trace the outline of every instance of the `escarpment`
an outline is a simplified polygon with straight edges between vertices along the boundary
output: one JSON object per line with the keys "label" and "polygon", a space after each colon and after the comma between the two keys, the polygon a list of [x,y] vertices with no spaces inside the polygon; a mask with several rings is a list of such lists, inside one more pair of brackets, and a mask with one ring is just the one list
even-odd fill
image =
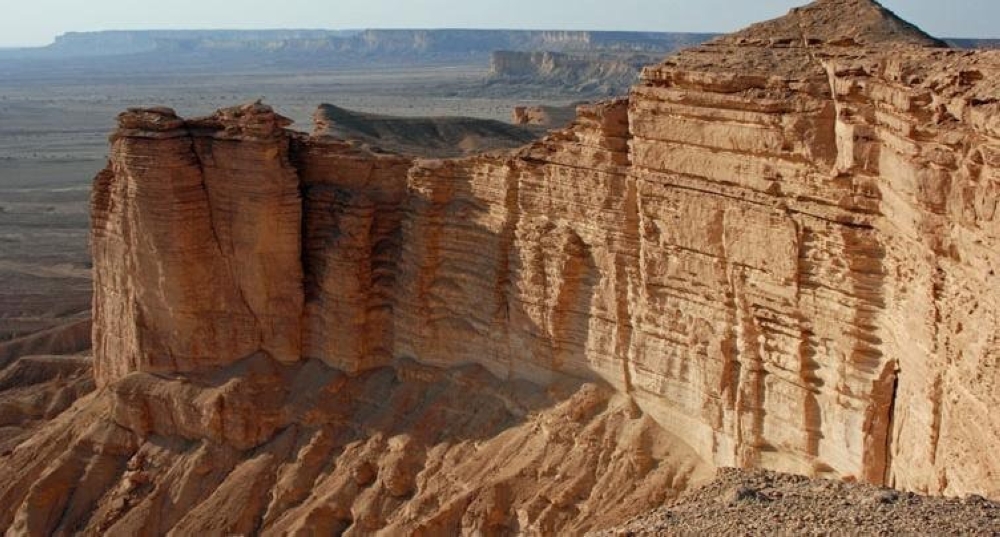
{"label": "escarpment", "polygon": [[[0,516],[0,527],[39,533],[76,528],[101,531],[292,533],[314,529],[360,535],[382,529],[415,532],[575,532],[603,527],[658,504],[720,466],[756,467],[887,485],[934,494],[1000,494],[997,462],[983,455],[1000,447],[1000,422],[989,410],[997,401],[997,207],[1000,160],[1000,53],[951,51],[868,0],[821,0],[780,19],[675,55],[649,68],[627,98],[579,107],[576,123],[522,149],[446,160],[374,152],[330,136],[293,134],[270,108],[256,103],[187,121],[162,108],[123,113],[108,166],[93,186],[96,390],[6,456],[0,477],[0,503],[20,507]],[[844,12],[864,15],[856,25],[840,25]]]}
{"label": "escarpment", "polygon": [[630,87],[637,81],[639,73],[645,65],[656,62],[663,55],[625,54],[580,54],[576,55],[546,51],[532,52],[496,51],[491,54],[488,80],[493,83],[500,82],[507,84],[539,84],[556,85],[591,94],[616,95],[627,93]]}

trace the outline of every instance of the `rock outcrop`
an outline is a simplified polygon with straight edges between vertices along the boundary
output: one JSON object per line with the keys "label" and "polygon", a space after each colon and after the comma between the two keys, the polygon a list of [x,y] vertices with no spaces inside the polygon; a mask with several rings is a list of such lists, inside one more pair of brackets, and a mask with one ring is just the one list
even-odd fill
{"label": "rock outcrop", "polygon": [[563,106],[548,106],[544,105],[532,106],[515,106],[512,112],[511,120],[514,124],[523,125],[534,125],[546,127],[553,129],[561,129],[570,125],[576,119],[576,108],[584,102],[580,102]]}
{"label": "rock outcrop", "polygon": [[[893,42],[937,44],[873,3],[826,0],[792,12],[786,19],[764,24],[679,55],[645,72],[646,82],[632,93],[632,164],[644,213],[644,296],[665,298],[651,304],[649,328],[635,326],[655,339],[638,347],[659,351],[634,360],[657,375],[635,375],[651,381],[652,401],[673,400],[661,422],[678,423],[699,453],[712,453],[716,462],[853,478],[932,493],[999,493],[995,464],[977,451],[996,447],[1000,434],[987,409],[996,400],[993,332],[997,312],[989,281],[996,262],[991,207],[999,89],[995,81],[1000,55],[903,46]],[[678,354],[679,364],[690,364],[691,348],[707,348],[708,363],[721,363],[716,374],[699,373],[701,386],[661,357]],[[848,4],[853,13],[871,13],[871,19],[843,26],[841,15]],[[853,45],[882,42],[876,49]]]}
{"label": "rock outcrop", "polygon": [[888,485],[927,493],[1000,495],[999,463],[982,455],[1000,447],[1000,423],[989,410],[997,401],[998,231],[995,223],[1000,163],[1000,53],[951,51],[869,0],[819,0],[780,19],[687,51],[649,68],[627,98],[580,107],[575,124],[515,152],[441,161],[373,152],[341,140],[292,134],[272,110],[257,103],[188,122],[161,108],[123,113],[109,166],[95,181],[93,208],[95,271],[95,364],[98,389],[7,455],[0,476],[1,527],[32,533],[67,530],[262,533],[302,532],[308,527],[360,535],[380,528],[421,533],[578,532],[608,523],[608,505],[640,510],[698,480],[715,466],[753,467]]}
{"label": "rock outcrop", "polygon": [[132,110],[120,115],[120,130],[114,135],[110,166],[96,178],[92,201],[92,246],[95,263],[94,335],[95,371],[99,383],[135,371],[186,372],[208,366],[228,364],[263,349],[279,361],[294,362],[301,356],[302,267],[301,262],[302,205],[298,177],[288,160],[289,138],[282,128],[290,123],[261,105],[250,105],[187,123],[166,109]]}
{"label": "rock outcrop", "polygon": [[312,134],[316,137],[326,136],[363,144],[370,150],[376,152],[387,151],[429,158],[461,157],[494,150],[517,148],[541,137],[545,133],[544,129],[515,125],[494,120],[466,117],[402,117],[357,112],[327,104],[319,106],[314,115],[315,128]]}
{"label": "rock outcrop", "polygon": [[94,390],[94,383],[91,373],[92,365],[89,357],[71,356],[44,356],[26,355],[0,369],[0,454],[8,455],[19,445],[29,440],[38,430],[72,406],[74,402]]}
{"label": "rock outcrop", "polygon": [[643,66],[656,62],[662,55],[594,53],[579,53],[573,54],[545,51],[526,52],[514,51],[496,51],[491,54],[488,78],[489,83],[517,84],[558,87],[584,94],[612,96],[626,94],[631,86],[637,82]]}
{"label": "rock outcrop", "polygon": [[93,329],[91,319],[87,318],[80,320],[73,321],[51,329],[42,331],[20,338],[0,343],[0,371],[21,356],[46,355],[69,355],[88,352],[91,346],[90,342]]}

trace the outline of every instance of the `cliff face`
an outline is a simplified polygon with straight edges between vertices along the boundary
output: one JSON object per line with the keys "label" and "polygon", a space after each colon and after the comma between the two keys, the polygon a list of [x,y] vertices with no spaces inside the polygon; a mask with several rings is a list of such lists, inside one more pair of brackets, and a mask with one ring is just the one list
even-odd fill
{"label": "cliff face", "polygon": [[[645,73],[646,82],[631,95],[632,173],[638,180],[643,236],[642,297],[663,296],[647,329],[638,321],[635,330],[653,337],[634,358],[654,403],[669,400],[662,423],[678,423],[699,453],[712,453],[717,463],[771,467],[805,473],[827,473],[932,493],[997,492],[995,463],[976,452],[997,442],[999,429],[987,410],[996,397],[992,334],[997,312],[990,282],[996,260],[992,210],[998,88],[993,78],[1000,56],[902,47],[852,48],[859,43],[904,41],[931,44],[921,34],[898,35],[907,27],[876,6],[858,6],[878,15],[859,35],[825,23],[844,2],[829,1],[794,11],[787,19],[764,24],[674,57]],[[718,373],[672,371],[661,357],[677,353],[680,364],[691,364],[691,349],[708,348],[705,364],[720,363]],[[777,41],[765,38],[790,27],[801,34]],[[699,333],[692,328],[701,321],[712,327]]]}
{"label": "cliff face", "polygon": [[[0,527],[52,529],[70,523],[125,530],[143,527],[279,532],[311,526],[362,533],[384,527],[410,531],[578,531],[603,524],[602,505],[650,506],[653,490],[677,492],[712,466],[758,467],[950,494],[1000,494],[997,462],[982,455],[1000,447],[1000,423],[989,409],[997,400],[997,225],[1000,112],[1000,53],[921,48],[930,39],[869,1],[821,0],[782,19],[683,53],[647,70],[628,98],[579,108],[576,124],[516,152],[443,161],[370,153],[337,139],[290,134],[271,110],[259,104],[221,111],[211,118],[185,122],[164,109],[123,113],[109,168],[94,181],[95,357],[99,392],[72,412],[100,423],[85,432],[55,421],[37,437],[50,451],[16,448],[1,475],[0,502],[23,506],[46,499],[41,514],[25,507],[0,519]],[[52,486],[64,475],[80,475],[121,509],[73,520],[93,496],[23,484],[41,475]],[[847,6],[871,17],[857,27],[828,24]],[[223,521],[217,509],[238,500],[242,510]],[[166,490],[182,490],[172,500],[191,514],[170,513]],[[195,489],[191,467],[212,478]],[[760,32],[794,32],[775,42]]]}
{"label": "cliff face", "polygon": [[[653,404],[667,398],[665,423],[680,423],[698,452],[713,454],[717,463],[772,467],[796,472],[830,474],[936,493],[997,492],[994,464],[971,447],[995,445],[999,436],[985,409],[995,397],[991,334],[996,312],[988,281],[994,263],[991,217],[981,212],[981,203],[992,207],[989,179],[995,172],[985,156],[995,147],[996,87],[988,79],[1000,56],[897,48],[894,52],[814,50],[808,58],[793,49],[748,48],[723,42],[679,56],[647,71],[647,83],[632,94],[633,165],[643,209],[643,292],[656,315],[635,328],[650,339],[635,357]],[[691,364],[690,349],[707,349],[703,363],[719,364],[692,377],[680,368],[671,370],[661,356],[677,354],[679,364]],[[743,74],[755,65],[767,65],[771,75]]]}
{"label": "cliff face", "polygon": [[[133,370],[186,371],[200,365],[228,363],[259,350],[285,361],[316,357],[341,370],[359,372],[409,358],[444,368],[475,362],[501,378],[521,378],[545,385],[563,376],[608,381],[714,465],[755,466],[898,485],[931,492],[994,492],[992,463],[967,450],[1000,440],[985,410],[993,397],[991,285],[995,121],[994,55],[943,50],[776,47],[720,41],[649,68],[629,99],[580,108],[577,124],[513,155],[441,161],[370,155],[328,138],[303,139],[269,131],[272,138],[233,141],[227,115],[196,124],[188,137],[150,138],[147,132],[120,131],[108,183],[111,214],[96,206],[98,269],[98,378],[107,383]],[[132,234],[104,230],[130,229],[159,214],[186,222]],[[305,307],[301,308],[299,251],[304,244]],[[226,176],[213,166],[239,166],[253,173]],[[145,185],[161,187],[173,195],[142,196]],[[136,270],[117,263],[134,255]],[[176,153],[177,167],[158,164]],[[155,153],[157,165],[140,167]]]}
{"label": "cliff face", "polygon": [[[880,177],[881,215],[875,225],[885,245],[885,312],[881,317],[880,335],[886,356],[895,361],[899,374],[891,446],[890,482],[902,487],[948,493],[976,490],[996,496],[997,462],[979,449],[993,449],[1000,435],[1000,423],[989,409],[998,396],[998,344],[993,333],[999,316],[994,272],[997,266],[997,220],[998,136],[1000,129],[996,68],[1000,55],[993,53],[966,57],[959,53],[939,53],[924,57],[892,58],[859,72],[845,72],[843,64],[833,67],[841,73],[835,89],[846,101],[858,93],[870,95],[871,104],[844,105],[841,113],[849,118],[841,128],[856,157],[841,164]],[[870,140],[871,127],[879,134],[879,144]]]}
{"label": "cliff face", "polygon": [[94,338],[95,372],[98,381],[119,378],[132,371],[183,372],[231,362],[263,349],[280,361],[298,361],[300,353],[302,295],[301,238],[302,206],[297,175],[287,160],[289,140],[282,128],[288,121],[265,109],[249,108],[224,112],[206,120],[187,124],[165,109],[127,111],[119,119],[121,128],[114,138],[109,167],[96,179],[92,203],[93,247],[95,262]]}

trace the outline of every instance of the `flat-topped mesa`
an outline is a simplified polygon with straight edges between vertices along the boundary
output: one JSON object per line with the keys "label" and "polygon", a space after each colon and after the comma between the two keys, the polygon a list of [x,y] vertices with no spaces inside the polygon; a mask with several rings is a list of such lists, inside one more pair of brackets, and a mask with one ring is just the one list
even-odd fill
{"label": "flat-topped mesa", "polygon": [[98,382],[108,383],[132,371],[188,371],[208,366],[227,364],[261,350],[282,361],[298,361],[300,354],[299,318],[302,310],[301,207],[298,178],[288,161],[289,138],[283,129],[289,122],[264,105],[252,104],[223,110],[208,118],[184,122],[167,108],[132,109],[118,117],[120,128],[113,136],[109,167],[96,178],[92,206],[92,245],[95,262],[94,334],[95,370]]}

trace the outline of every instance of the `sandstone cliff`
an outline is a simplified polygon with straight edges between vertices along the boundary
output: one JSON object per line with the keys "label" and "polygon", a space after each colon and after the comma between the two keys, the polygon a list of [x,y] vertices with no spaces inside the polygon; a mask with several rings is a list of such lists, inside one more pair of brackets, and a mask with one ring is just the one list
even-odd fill
{"label": "sandstone cliff", "polygon": [[[690,296],[693,281],[680,286],[671,263],[697,278],[695,295],[681,303],[674,318],[720,319],[701,335],[688,328],[666,335],[689,344],[665,347],[687,357],[693,344],[710,349],[709,356],[732,359],[731,371],[707,376],[701,388],[668,368],[651,392],[655,402],[673,398],[665,423],[702,417],[682,427],[700,453],[713,453],[717,463],[761,466],[807,473],[825,473],[936,493],[998,493],[995,462],[978,451],[996,446],[1000,431],[987,409],[996,398],[993,335],[997,312],[989,281],[995,264],[991,184],[996,171],[989,156],[996,146],[998,54],[892,46],[866,49],[854,45],[898,40],[923,44],[936,44],[870,2],[828,0],[794,11],[785,19],[761,25],[675,57],[646,72],[646,82],[632,94],[633,168],[648,217],[646,245],[664,245],[641,272],[646,283]],[[875,14],[861,35],[837,25],[837,15],[846,5]],[[764,38],[790,28],[801,33],[776,41]],[[663,334],[663,317],[654,316],[653,334]],[[661,359],[646,359],[651,372],[663,367]],[[679,306],[676,299],[665,301],[666,312]]]}
{"label": "sandstone cliff", "polygon": [[94,348],[97,379],[118,378],[134,370],[172,372],[192,371],[207,366],[227,364],[263,349],[279,361],[296,362],[300,355],[302,295],[301,239],[302,211],[298,177],[288,161],[289,138],[282,128],[290,123],[262,107],[253,106],[221,112],[214,117],[186,124],[167,109],[137,110],[124,113],[113,142],[111,165],[96,178],[92,202],[93,258],[108,261],[95,263]]}
{"label": "sandstone cliff", "polygon": [[[421,532],[548,532],[592,529],[672,495],[716,466],[760,467],[938,493],[1000,495],[997,461],[983,455],[1000,447],[1000,423],[989,409],[998,399],[996,211],[1000,162],[1000,53],[950,51],[869,0],[821,0],[780,19],[682,53],[648,69],[627,98],[580,107],[575,124],[513,153],[444,160],[372,153],[340,140],[291,134],[273,111],[257,103],[189,122],[162,108],[123,113],[108,167],[95,181],[93,208],[95,270],[95,366],[98,389],[6,456],[0,478],[0,503],[19,507],[0,517],[0,527],[22,531],[301,532],[310,526],[360,535],[381,528]],[[863,16],[854,25],[841,25],[844,12]],[[597,513],[625,502],[612,516]]]}

